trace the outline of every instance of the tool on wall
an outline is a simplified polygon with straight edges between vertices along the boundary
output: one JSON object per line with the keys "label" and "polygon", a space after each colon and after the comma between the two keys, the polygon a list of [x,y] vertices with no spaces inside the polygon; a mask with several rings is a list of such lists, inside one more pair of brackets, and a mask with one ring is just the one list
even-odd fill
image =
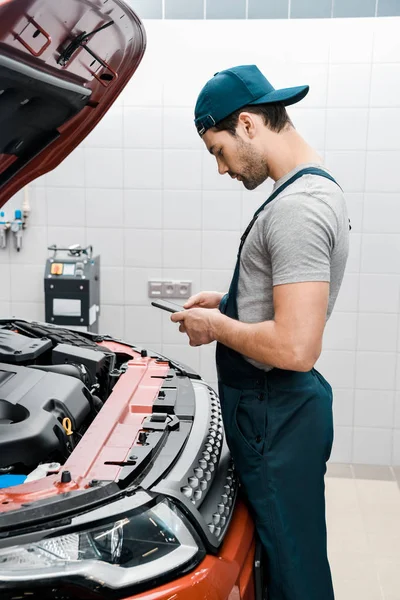
{"label": "tool on wall", "polygon": [[6,217],[6,213],[2,210],[0,213],[0,247],[1,249],[5,249],[7,245],[7,234],[9,227],[10,229],[10,225],[8,222]]}
{"label": "tool on wall", "polygon": [[23,230],[27,228],[27,223],[30,212],[30,207],[28,185],[24,189],[24,197],[22,205],[22,209],[16,209],[14,213],[14,217],[12,221],[7,219],[7,215],[5,211],[0,211],[0,249],[7,249],[7,239],[8,231],[11,231],[14,235],[15,248],[19,252],[22,247],[22,240]]}

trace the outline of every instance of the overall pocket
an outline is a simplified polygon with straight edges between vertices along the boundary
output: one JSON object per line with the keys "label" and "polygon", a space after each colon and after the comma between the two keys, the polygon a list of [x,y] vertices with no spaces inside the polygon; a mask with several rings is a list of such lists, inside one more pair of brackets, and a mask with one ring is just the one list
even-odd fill
{"label": "overall pocket", "polygon": [[242,390],[236,406],[234,417],[234,425],[240,438],[251,451],[261,457],[266,450],[268,425],[267,394],[259,390]]}

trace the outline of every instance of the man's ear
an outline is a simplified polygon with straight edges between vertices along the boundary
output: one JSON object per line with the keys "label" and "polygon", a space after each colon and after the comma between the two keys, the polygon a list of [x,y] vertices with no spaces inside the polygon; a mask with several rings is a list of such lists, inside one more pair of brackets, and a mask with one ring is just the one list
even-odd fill
{"label": "man's ear", "polygon": [[255,136],[257,129],[257,115],[247,112],[241,112],[238,119],[238,124],[242,129],[243,133],[249,138],[251,139]]}

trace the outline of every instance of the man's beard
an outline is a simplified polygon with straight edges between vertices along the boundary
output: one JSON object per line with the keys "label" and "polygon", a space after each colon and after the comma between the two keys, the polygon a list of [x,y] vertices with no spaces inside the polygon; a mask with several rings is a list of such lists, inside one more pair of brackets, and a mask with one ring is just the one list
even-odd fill
{"label": "man's beard", "polygon": [[241,178],[244,187],[248,190],[253,190],[263,183],[269,176],[269,170],[264,158],[250,144],[245,142],[239,137],[238,146],[238,152],[241,165],[240,173],[237,173]]}

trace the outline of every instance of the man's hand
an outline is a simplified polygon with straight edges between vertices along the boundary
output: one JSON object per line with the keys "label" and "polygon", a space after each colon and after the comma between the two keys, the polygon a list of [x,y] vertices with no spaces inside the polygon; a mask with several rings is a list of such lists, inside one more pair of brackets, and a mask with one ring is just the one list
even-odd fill
{"label": "man's hand", "polygon": [[180,323],[179,331],[188,335],[190,342],[190,346],[199,346],[213,342],[216,339],[215,334],[217,324],[223,315],[216,309],[195,308],[172,314],[171,317],[171,321]]}
{"label": "man's hand", "polygon": [[204,291],[190,297],[184,306],[185,310],[186,309],[197,307],[212,309],[218,308],[220,304],[222,298],[224,294],[219,292],[213,291]]}

